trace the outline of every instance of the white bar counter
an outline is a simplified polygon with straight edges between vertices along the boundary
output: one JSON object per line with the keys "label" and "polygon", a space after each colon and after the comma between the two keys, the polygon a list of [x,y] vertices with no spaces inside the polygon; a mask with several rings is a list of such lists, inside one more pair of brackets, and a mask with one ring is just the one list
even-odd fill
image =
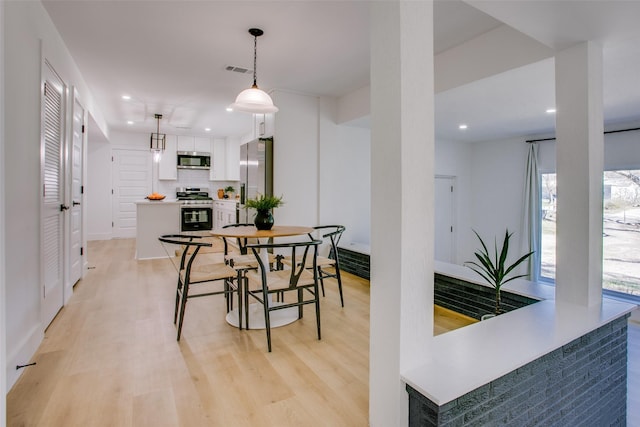
{"label": "white bar counter", "polygon": [[164,199],[159,201],[142,200],[136,202],[136,259],[140,260],[158,258],[166,258],[167,254],[161,243],[159,242],[158,237],[165,234],[175,234],[180,232],[180,211],[181,201]]}
{"label": "white bar counter", "polygon": [[[600,307],[587,308],[575,305],[555,303],[553,286],[517,279],[503,286],[503,290],[543,300],[528,306],[512,311],[493,318],[433,337],[433,345],[421,365],[402,373],[402,380],[436,404],[443,405],[533,361],[610,322],[633,311],[637,306],[604,298]],[[461,266],[435,262],[435,273],[486,286],[471,269]]]}

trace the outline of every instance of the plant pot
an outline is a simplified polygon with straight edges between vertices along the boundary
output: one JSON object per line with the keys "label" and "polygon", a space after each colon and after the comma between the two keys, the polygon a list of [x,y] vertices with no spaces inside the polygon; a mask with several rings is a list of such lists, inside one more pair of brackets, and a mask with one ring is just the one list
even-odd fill
{"label": "plant pot", "polygon": [[258,210],[254,220],[255,225],[258,230],[269,230],[273,227],[274,223],[274,219],[270,210]]}

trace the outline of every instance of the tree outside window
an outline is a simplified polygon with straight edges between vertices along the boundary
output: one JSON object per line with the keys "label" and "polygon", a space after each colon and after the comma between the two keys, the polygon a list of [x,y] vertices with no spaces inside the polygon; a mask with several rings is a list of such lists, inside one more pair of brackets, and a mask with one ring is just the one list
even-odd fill
{"label": "tree outside window", "polygon": [[[614,171],[605,171],[603,179],[604,199],[603,208],[603,289],[640,296],[640,170],[618,170]],[[541,191],[542,203],[541,227],[542,231],[540,277],[555,280],[556,212],[556,174],[552,174],[542,174],[542,187]]]}

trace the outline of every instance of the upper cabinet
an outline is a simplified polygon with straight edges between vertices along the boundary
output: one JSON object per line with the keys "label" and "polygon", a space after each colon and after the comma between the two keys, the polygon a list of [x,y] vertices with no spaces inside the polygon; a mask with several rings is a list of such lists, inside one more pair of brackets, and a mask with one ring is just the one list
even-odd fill
{"label": "upper cabinet", "polygon": [[177,151],[182,151],[201,152],[212,153],[212,143],[210,138],[206,137],[197,137],[191,136],[179,135],[177,138]]}
{"label": "upper cabinet", "polygon": [[177,158],[176,154],[177,148],[177,139],[176,135],[166,135],[166,144],[165,149],[160,158],[158,169],[158,178],[161,180],[177,180]]}
{"label": "upper cabinet", "polygon": [[212,153],[212,166],[210,172],[210,180],[215,181],[238,181],[240,176],[240,167],[239,163],[240,157],[240,143],[238,138],[228,138],[226,139],[214,139]]}
{"label": "upper cabinet", "polygon": [[271,137],[274,135],[275,127],[275,114],[254,114],[254,134],[255,138],[262,138]]}

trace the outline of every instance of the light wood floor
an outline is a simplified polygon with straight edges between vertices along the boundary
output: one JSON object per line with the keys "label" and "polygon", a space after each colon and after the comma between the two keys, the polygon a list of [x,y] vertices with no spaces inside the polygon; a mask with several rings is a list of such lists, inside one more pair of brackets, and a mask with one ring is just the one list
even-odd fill
{"label": "light wood floor", "polygon": [[[89,242],[88,254],[90,271],[76,286],[73,296],[46,332],[45,339],[31,361],[38,364],[27,368],[7,396],[7,426],[133,426],[364,426],[368,425],[369,281],[344,273],[345,308],[341,308],[336,286],[329,282],[322,303],[322,341],[316,339],[313,307],[305,308],[305,319],[272,331],[273,353],[267,353],[264,330],[240,331],[224,322],[224,299],[219,296],[189,300],[182,340],[176,343],[176,330],[172,322],[176,272],[168,260],[134,261],[135,240]],[[436,309],[435,334],[462,326],[467,321]],[[630,376],[639,377],[631,364],[632,355],[637,358],[637,344],[630,353]]]}

